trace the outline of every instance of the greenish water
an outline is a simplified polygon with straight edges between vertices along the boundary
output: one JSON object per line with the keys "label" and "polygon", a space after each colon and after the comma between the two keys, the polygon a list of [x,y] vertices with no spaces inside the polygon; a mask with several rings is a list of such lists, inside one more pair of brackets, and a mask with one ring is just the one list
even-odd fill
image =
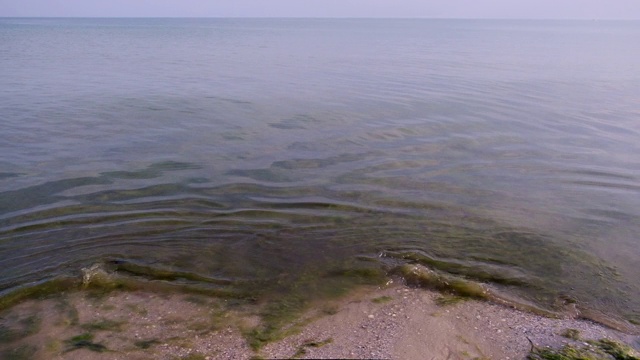
{"label": "greenish water", "polygon": [[549,309],[568,299],[615,316],[640,321],[640,295],[637,236],[640,231],[640,154],[638,42],[640,31],[638,22],[230,19],[0,19],[0,78],[0,280],[0,293],[9,304],[19,292],[45,283],[48,291],[81,286],[82,269],[98,263],[114,275],[120,287],[159,286],[255,301],[288,296],[294,308],[309,298],[338,295],[353,285],[378,282],[400,265],[418,263],[442,272],[481,282]]}

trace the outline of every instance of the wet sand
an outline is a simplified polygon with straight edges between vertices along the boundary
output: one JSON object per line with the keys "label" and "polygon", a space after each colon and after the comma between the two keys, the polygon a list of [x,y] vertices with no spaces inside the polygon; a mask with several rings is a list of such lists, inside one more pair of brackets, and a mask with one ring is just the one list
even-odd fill
{"label": "wet sand", "polygon": [[[467,300],[442,305],[443,300],[453,300],[437,292],[403,286],[396,282],[382,288],[365,288],[339,301],[317,304],[306,315],[307,322],[298,332],[255,352],[248,345],[241,332],[259,324],[260,319],[245,308],[230,311],[224,300],[181,294],[155,294],[139,292],[114,292],[99,298],[89,297],[80,292],[46,300],[23,302],[1,315],[2,326],[26,329],[29,319],[37,319],[37,325],[21,339],[9,344],[0,342],[0,347],[5,357],[23,354],[28,356],[13,358],[59,359],[206,359],[295,358],[406,359],[524,359],[531,349],[531,342],[539,347],[547,346],[558,347],[568,343],[581,344],[588,339],[610,338],[640,348],[640,336],[622,333],[585,320],[547,318],[483,301]],[[566,329],[577,329],[580,335],[579,342],[561,335]]]}
{"label": "wet sand", "polygon": [[[545,318],[503,306],[472,300],[463,301],[450,305],[439,305],[438,301],[442,295],[435,292],[403,287],[395,287],[370,295],[368,299],[348,303],[334,318],[324,318],[311,325],[299,335],[291,338],[281,344],[275,344],[266,348],[265,353],[270,357],[279,357],[292,350],[292,346],[309,340],[332,338],[334,342],[320,348],[307,348],[309,358],[381,358],[404,359],[524,359],[531,349],[530,339],[537,347],[548,346],[556,347],[575,342],[560,335],[567,329],[578,329],[583,339],[610,338],[640,346],[640,337],[618,332],[588,321],[567,319],[563,320]],[[376,304],[371,296],[387,296],[392,299],[386,304]]]}

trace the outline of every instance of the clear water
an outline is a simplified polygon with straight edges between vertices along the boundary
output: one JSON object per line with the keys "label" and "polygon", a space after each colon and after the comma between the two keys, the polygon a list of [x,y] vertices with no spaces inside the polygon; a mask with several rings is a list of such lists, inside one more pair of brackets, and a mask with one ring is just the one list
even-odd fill
{"label": "clear water", "polygon": [[79,272],[80,268],[104,261],[125,262],[182,274],[196,274],[188,280],[225,284],[279,278],[341,266],[373,262],[385,269],[414,255],[425,256],[451,264],[464,276],[488,270],[495,278],[518,279],[518,286],[504,285],[506,290],[547,305],[559,294],[568,295],[589,306],[628,317],[640,316],[640,242],[640,22],[552,21],[234,19],[18,19],[0,18],[0,291],[6,294],[23,285]]}

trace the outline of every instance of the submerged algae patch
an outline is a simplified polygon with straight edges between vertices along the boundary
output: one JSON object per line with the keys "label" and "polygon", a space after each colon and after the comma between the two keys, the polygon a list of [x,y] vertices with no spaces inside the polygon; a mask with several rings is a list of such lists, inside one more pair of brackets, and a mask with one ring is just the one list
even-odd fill
{"label": "submerged algae patch", "polygon": [[139,276],[153,280],[164,280],[168,281],[185,280],[200,283],[209,283],[221,285],[230,285],[234,282],[230,280],[222,279],[216,279],[199,275],[194,273],[181,271],[162,269],[155,267],[146,266],[129,261],[119,260],[109,260],[109,265],[113,267],[115,271],[135,276]]}
{"label": "submerged algae patch", "polygon": [[514,269],[490,267],[489,264],[464,262],[458,261],[451,259],[447,260],[434,257],[429,255],[424,252],[418,250],[409,252],[397,252],[389,251],[384,253],[384,256],[404,259],[413,263],[419,263],[433,269],[438,270],[452,274],[464,276],[480,281],[484,281],[506,285],[513,285],[520,286],[531,285],[531,280],[520,272],[516,272]]}
{"label": "submerged algae patch", "polygon": [[580,240],[577,236],[558,239],[533,230],[510,228],[485,219],[470,219],[466,225],[435,223],[424,230],[429,239],[417,239],[413,243],[401,242],[382,251],[382,260],[396,266],[403,263],[420,264],[437,271],[480,282],[494,284],[496,288],[547,309],[561,310],[566,304],[557,302],[559,297],[565,295],[578,300],[581,307],[596,308],[608,312],[628,312],[632,299],[620,289],[617,273],[613,267],[579,247]]}
{"label": "submerged algae patch", "polygon": [[37,351],[37,347],[30,345],[22,345],[12,349],[6,350],[0,353],[3,360],[31,360],[34,356]]}
{"label": "submerged algae patch", "polygon": [[16,324],[13,326],[9,326],[5,324],[0,324],[0,343],[8,343],[16,341],[34,334],[38,332],[40,327],[41,319],[38,315],[33,314],[16,321]]}
{"label": "submerged algae patch", "polygon": [[122,321],[116,321],[104,318],[97,321],[81,325],[81,329],[82,328],[88,331],[121,331],[126,322]]}
{"label": "submerged algae patch", "polygon": [[[166,270],[158,270],[162,275],[155,279],[151,274],[147,277],[127,276],[117,272],[118,268],[111,268],[113,264],[106,264],[99,263],[87,268],[83,269],[82,289],[88,291],[88,294],[94,297],[103,297],[115,290],[136,291],[140,290],[164,293],[182,292],[186,294],[203,295],[222,298],[241,299],[251,298],[253,295],[252,289],[259,288],[258,284],[254,282],[243,283],[236,286],[233,284],[226,286],[211,285],[210,282],[202,283],[195,282],[187,283],[176,281],[171,281],[183,276],[177,276],[173,277],[165,274]],[[153,273],[150,267],[142,267],[146,273]]]}
{"label": "submerged algae patch", "polygon": [[[319,228],[312,229],[332,236],[322,248],[322,256],[314,257],[321,252],[313,247],[287,252],[286,239],[294,239],[296,234],[288,234],[282,242],[276,236],[284,234],[279,226],[271,236],[257,236],[260,246],[275,259],[267,260],[278,264],[262,269],[249,264],[246,277],[224,277],[231,271],[223,265],[214,268],[220,272],[206,272],[186,271],[181,263],[158,264],[152,261],[112,258],[102,265],[85,269],[83,285],[75,288],[83,288],[96,296],[104,296],[114,290],[148,290],[158,292],[180,292],[231,299],[230,303],[260,305],[260,310],[256,313],[263,319],[260,325],[244,331],[246,338],[256,349],[295,331],[305,320],[300,318],[311,302],[343,295],[357,285],[381,283],[388,276],[384,270],[403,263],[395,272],[400,274],[411,284],[428,287],[466,297],[485,299],[491,295],[481,282],[497,283],[526,294],[543,295],[536,301],[543,305],[552,304],[559,289],[565,288],[569,282],[562,276],[582,260],[580,251],[566,255],[571,252],[554,245],[552,241],[534,233],[458,227],[447,224],[425,224],[405,224],[406,219],[371,211],[344,236],[339,230]],[[582,274],[598,268],[599,264],[595,261],[580,268]],[[201,330],[207,328],[204,323],[192,325],[194,330]],[[248,263],[252,263],[256,254],[247,253]],[[397,239],[406,235],[411,238],[405,242]],[[417,265],[427,266],[418,272],[414,271]],[[340,249],[345,252],[332,258]],[[556,283],[550,283],[552,278],[558,279]],[[293,258],[300,251],[300,258]],[[192,261],[185,255],[184,261]]]}
{"label": "submerged algae patch", "polygon": [[57,294],[69,290],[77,289],[81,283],[77,278],[65,277],[61,277],[41,282],[36,284],[26,285],[8,292],[0,296],[0,310],[6,309],[23,301],[30,299],[40,299],[48,296]]}
{"label": "submerged algae patch", "polygon": [[442,273],[437,272],[426,267],[406,264],[399,267],[394,271],[402,276],[408,284],[426,288],[436,289],[442,291],[450,291],[458,295],[474,298],[483,299],[488,298],[488,293],[486,289],[477,283]]}
{"label": "submerged algae patch", "polygon": [[108,350],[104,345],[97,343],[93,342],[94,335],[90,333],[83,333],[85,334],[78,335],[64,341],[67,346],[65,352],[68,352],[80,349],[87,349],[96,352],[104,352]]}
{"label": "submerged algae patch", "polygon": [[259,313],[263,323],[254,328],[245,330],[244,334],[253,349],[258,350],[267,343],[279,340],[300,330],[300,328],[310,320],[302,317],[303,312],[308,309],[310,304],[346,295],[351,290],[360,285],[382,284],[386,278],[386,273],[375,264],[363,262],[349,262],[336,264],[329,270],[310,269],[296,276],[282,278],[270,289]]}

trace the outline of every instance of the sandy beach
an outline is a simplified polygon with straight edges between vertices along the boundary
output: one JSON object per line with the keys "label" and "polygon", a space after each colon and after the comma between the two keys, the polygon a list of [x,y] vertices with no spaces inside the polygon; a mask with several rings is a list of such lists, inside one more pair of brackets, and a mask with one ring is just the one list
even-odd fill
{"label": "sandy beach", "polygon": [[[7,359],[249,359],[311,358],[386,359],[524,359],[533,347],[559,347],[567,344],[582,345],[589,339],[609,338],[639,348],[640,344],[637,328],[631,329],[635,334],[623,333],[586,320],[570,319],[552,319],[516,310],[507,306],[474,300],[461,300],[432,291],[408,287],[395,280],[382,287],[363,288],[341,300],[316,304],[304,316],[301,325],[292,329],[291,334],[256,351],[248,345],[242,332],[260,323],[260,318],[246,309],[224,310],[224,300],[181,294],[157,294],[141,292],[114,292],[100,298],[89,297],[82,293],[74,293],[50,299],[24,302],[3,313],[1,320],[2,330],[12,329],[25,335],[13,342],[0,342],[1,351]],[[565,333],[569,328],[574,330],[575,340],[568,338]]]}

